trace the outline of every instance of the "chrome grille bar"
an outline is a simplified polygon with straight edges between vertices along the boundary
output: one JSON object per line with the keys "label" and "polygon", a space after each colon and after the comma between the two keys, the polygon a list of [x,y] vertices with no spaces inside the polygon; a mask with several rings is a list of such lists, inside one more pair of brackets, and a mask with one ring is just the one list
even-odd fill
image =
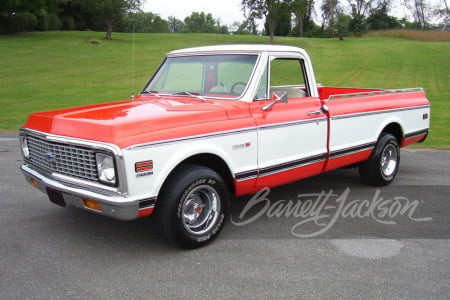
{"label": "chrome grille bar", "polygon": [[49,172],[53,172],[65,175],[92,181],[98,181],[97,167],[96,166],[95,152],[91,149],[81,147],[72,145],[67,145],[45,141],[33,136],[27,136],[30,154],[30,160],[37,166]]}

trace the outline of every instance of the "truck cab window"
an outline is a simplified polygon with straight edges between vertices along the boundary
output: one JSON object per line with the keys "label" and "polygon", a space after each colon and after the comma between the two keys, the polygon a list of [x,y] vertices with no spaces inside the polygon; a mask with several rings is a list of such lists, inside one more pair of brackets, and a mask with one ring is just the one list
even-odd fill
{"label": "truck cab window", "polygon": [[[255,99],[269,99],[274,91],[287,91],[288,99],[295,98],[307,97],[306,82],[302,66],[302,61],[298,59],[289,59],[279,58],[271,61],[269,66],[265,71],[261,79],[260,85]],[[268,76],[269,71],[270,75]]]}

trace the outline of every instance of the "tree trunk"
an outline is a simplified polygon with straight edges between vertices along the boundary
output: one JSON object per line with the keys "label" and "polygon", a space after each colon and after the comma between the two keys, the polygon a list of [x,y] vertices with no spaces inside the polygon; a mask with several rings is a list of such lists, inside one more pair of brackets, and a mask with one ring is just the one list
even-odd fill
{"label": "tree trunk", "polygon": [[270,43],[274,44],[274,38],[276,26],[277,25],[275,20],[272,20],[272,18],[270,18],[267,23],[268,25],[270,39]]}
{"label": "tree trunk", "polygon": [[112,25],[112,21],[108,20],[106,20],[107,29],[105,37],[105,39],[110,40],[112,39],[112,32],[113,28]]}
{"label": "tree trunk", "polygon": [[426,22],[425,21],[424,8],[424,4],[422,0],[414,0],[415,14],[417,18],[417,20],[421,27],[421,29],[425,29]]}
{"label": "tree trunk", "polygon": [[449,14],[450,16],[450,12],[449,7],[446,0],[443,0],[443,1],[445,5],[447,14]]}
{"label": "tree trunk", "polygon": [[299,28],[299,35],[300,37],[304,37],[304,21],[301,17],[301,20],[300,18],[298,22]]}

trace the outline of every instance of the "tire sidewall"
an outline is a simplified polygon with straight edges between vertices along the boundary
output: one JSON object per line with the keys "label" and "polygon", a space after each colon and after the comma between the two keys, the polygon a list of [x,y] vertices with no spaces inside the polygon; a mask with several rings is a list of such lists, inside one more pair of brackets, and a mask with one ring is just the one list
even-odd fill
{"label": "tire sidewall", "polygon": [[[380,173],[381,178],[387,183],[393,181],[398,171],[399,166],[400,162],[400,152],[399,145],[396,139],[391,135],[386,135],[382,137],[385,139],[385,140],[383,145],[378,156],[379,171]],[[391,175],[387,176],[383,173],[382,166],[383,154],[386,148],[391,145],[395,147],[397,158],[395,169]],[[384,139],[380,140],[381,141]]]}
{"label": "tire sidewall", "polygon": [[[359,171],[360,177],[362,181],[370,185],[375,186],[385,186],[391,183],[394,179],[397,174],[399,168],[400,162],[400,149],[398,140],[390,133],[382,133],[377,142],[375,148],[372,153],[369,159],[359,164]],[[387,176],[383,173],[382,167],[382,163],[383,153],[389,145],[393,145],[397,153],[397,163],[394,171],[391,175]]]}
{"label": "tire sidewall", "polygon": [[[191,241],[199,243],[207,242],[215,237],[219,233],[222,228],[225,221],[226,215],[226,205],[225,203],[227,199],[224,199],[226,193],[223,189],[223,185],[220,184],[217,178],[212,178],[209,176],[201,176],[201,178],[196,179],[186,188],[184,190],[180,197],[178,197],[178,204],[176,216],[178,226],[177,230],[178,230],[184,239],[185,237],[187,241]],[[196,235],[189,232],[185,228],[182,223],[182,208],[185,202],[187,197],[191,191],[197,187],[203,185],[207,185],[211,187],[215,190],[219,197],[220,204],[220,208],[219,215],[213,227],[205,233]]]}
{"label": "tire sidewall", "polygon": [[[229,193],[223,180],[216,172],[208,168],[194,165],[187,165],[180,168],[169,180],[168,184],[162,192],[159,205],[157,208],[157,216],[160,229],[163,237],[182,248],[191,249],[200,247],[212,241],[219,234],[223,227],[227,218],[229,198]],[[183,225],[182,214],[182,208],[187,197],[192,190],[203,185],[207,185],[214,189],[218,196],[220,204],[219,216],[214,225],[206,232],[202,234],[193,234],[187,231]]]}

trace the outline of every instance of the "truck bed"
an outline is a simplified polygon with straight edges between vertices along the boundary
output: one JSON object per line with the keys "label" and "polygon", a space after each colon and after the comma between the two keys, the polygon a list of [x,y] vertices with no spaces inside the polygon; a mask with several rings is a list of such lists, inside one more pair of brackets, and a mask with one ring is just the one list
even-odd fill
{"label": "truck bed", "polygon": [[318,87],[319,98],[322,100],[335,100],[352,98],[382,95],[390,94],[403,93],[422,91],[422,88],[395,89],[377,89],[355,88],[328,87],[321,86],[323,87]]}

